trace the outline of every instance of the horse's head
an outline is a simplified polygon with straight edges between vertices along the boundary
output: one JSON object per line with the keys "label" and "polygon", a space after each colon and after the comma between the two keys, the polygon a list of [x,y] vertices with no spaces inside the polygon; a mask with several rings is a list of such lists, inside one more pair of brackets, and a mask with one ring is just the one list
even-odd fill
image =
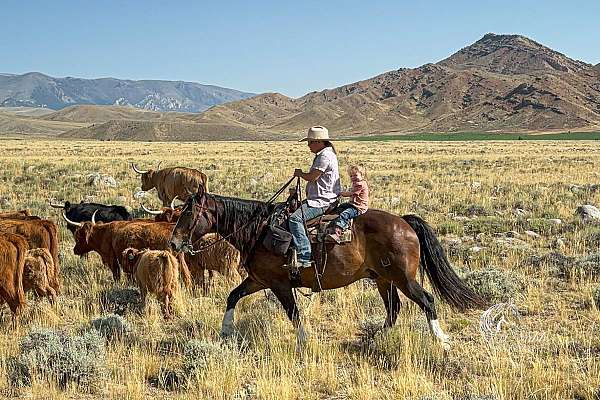
{"label": "horse's head", "polygon": [[188,251],[192,249],[192,236],[195,234],[198,238],[213,230],[216,219],[216,203],[214,199],[206,194],[203,185],[200,185],[196,194],[188,197],[181,210],[181,214],[171,235],[170,244],[171,248],[175,251]]}

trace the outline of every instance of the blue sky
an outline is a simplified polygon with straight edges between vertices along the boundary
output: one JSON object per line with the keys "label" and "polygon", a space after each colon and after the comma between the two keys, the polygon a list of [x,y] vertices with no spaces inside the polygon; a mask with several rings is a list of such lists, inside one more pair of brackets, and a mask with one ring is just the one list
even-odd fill
{"label": "blue sky", "polygon": [[480,38],[487,32],[522,34],[571,57],[594,64],[600,63],[600,1],[543,1],[531,2],[466,1],[298,1],[205,1],[185,2],[147,1],[20,1],[4,0],[0,5],[2,32],[0,36],[0,72],[19,73],[37,71],[56,77],[71,76],[89,78],[112,76],[117,78],[183,80],[211,84],[253,92],[277,92],[296,97],[313,90],[321,90],[364,79],[401,67],[413,67],[440,60]]}

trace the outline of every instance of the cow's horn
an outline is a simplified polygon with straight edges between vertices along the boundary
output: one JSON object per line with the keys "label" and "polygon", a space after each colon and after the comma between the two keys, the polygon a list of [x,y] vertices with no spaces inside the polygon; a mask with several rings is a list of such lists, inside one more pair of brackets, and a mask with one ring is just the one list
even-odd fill
{"label": "cow's horn", "polygon": [[144,211],[149,214],[154,215],[158,215],[162,214],[162,211],[156,210],[151,210],[145,207],[145,206],[142,202],[141,206]]}
{"label": "cow's horn", "polygon": [[177,200],[178,196],[176,196],[172,199],[171,204],[170,206],[173,211],[175,208],[175,203],[174,205],[176,198]]}
{"label": "cow's horn", "polygon": [[91,219],[92,225],[95,225],[96,223],[95,219],[96,213],[99,211],[97,210],[96,209],[92,215]]}
{"label": "cow's horn", "polygon": [[77,227],[81,227],[83,225],[82,223],[74,222],[68,219],[65,212],[63,211],[62,215],[65,221],[70,225],[77,226]]}
{"label": "cow's horn", "polygon": [[132,168],[136,173],[141,174],[147,173],[149,171],[143,171],[138,169],[134,163],[132,161],[131,166]]}
{"label": "cow's horn", "polygon": [[53,208],[64,208],[65,206],[65,204],[63,203],[61,204],[57,203],[53,203],[52,199],[49,199],[49,205]]}

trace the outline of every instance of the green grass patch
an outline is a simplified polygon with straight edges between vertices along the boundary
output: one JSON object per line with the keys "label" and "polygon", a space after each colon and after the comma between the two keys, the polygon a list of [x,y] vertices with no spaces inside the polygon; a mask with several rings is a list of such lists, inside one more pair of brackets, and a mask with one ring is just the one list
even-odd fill
{"label": "green grass patch", "polygon": [[600,132],[571,132],[540,134],[497,133],[473,132],[462,132],[460,133],[432,133],[414,134],[376,135],[364,136],[353,138],[346,138],[341,140],[374,141],[470,141],[503,140],[600,140]]}

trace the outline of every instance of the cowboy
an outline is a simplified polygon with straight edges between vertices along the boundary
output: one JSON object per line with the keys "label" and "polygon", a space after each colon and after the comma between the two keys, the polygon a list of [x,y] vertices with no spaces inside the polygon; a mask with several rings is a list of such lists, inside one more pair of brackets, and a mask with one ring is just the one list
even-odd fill
{"label": "cowboy", "polygon": [[304,172],[300,169],[295,169],[294,176],[299,177],[308,182],[306,186],[306,199],[302,204],[289,218],[289,227],[297,253],[297,267],[302,268],[311,267],[311,246],[303,222],[324,215],[331,205],[336,202],[341,190],[338,162],[336,153],[326,128],[321,126],[313,126],[308,131],[307,136],[299,141],[307,141],[310,151],[316,155],[309,172]]}

